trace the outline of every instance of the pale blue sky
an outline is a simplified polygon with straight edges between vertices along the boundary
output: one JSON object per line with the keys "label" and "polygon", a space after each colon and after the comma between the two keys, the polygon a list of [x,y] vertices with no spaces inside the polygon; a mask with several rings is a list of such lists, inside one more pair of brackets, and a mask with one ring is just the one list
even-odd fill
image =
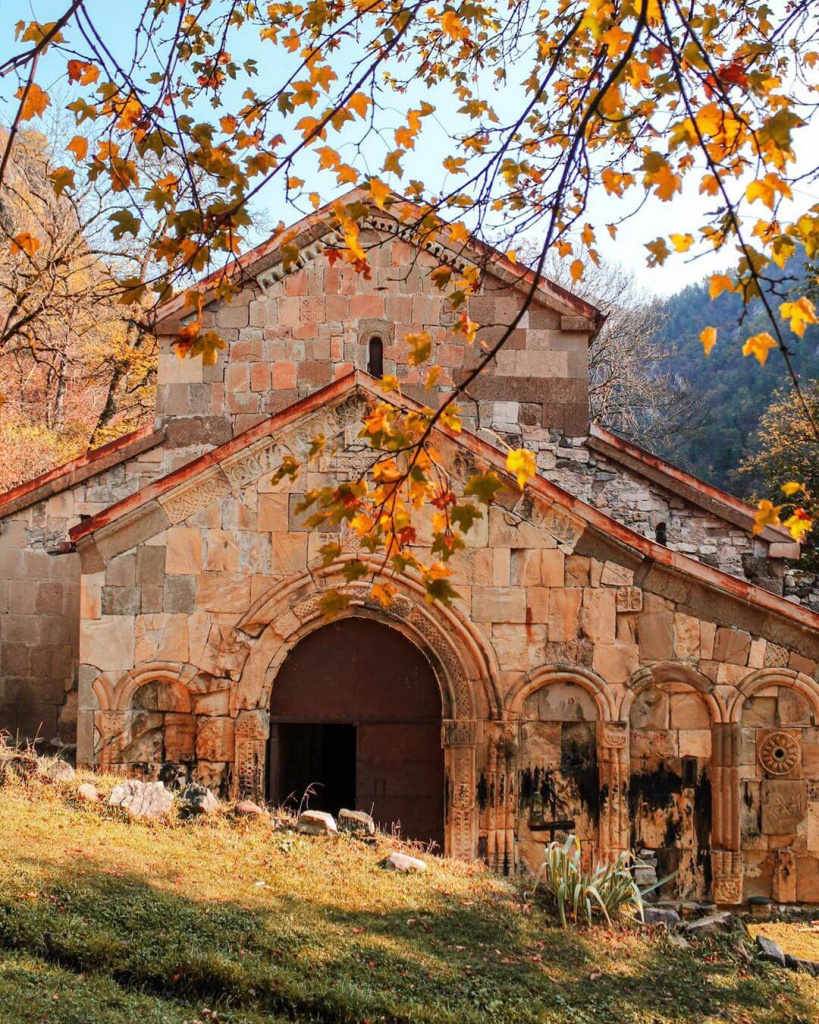
{"label": "pale blue sky", "polygon": [[[692,174],[681,193],[667,204],[650,195],[639,213],[620,229],[616,241],[611,241],[603,225],[624,213],[624,200],[597,194],[590,204],[588,219],[598,226],[597,241],[603,257],[635,270],[644,289],[661,294],[670,294],[710,272],[723,269],[731,262],[731,253],[708,253],[698,257],[675,255],[659,268],[647,268],[645,244],[660,235],[695,230],[716,201],[697,195],[698,177]],[[416,176],[439,188],[444,182],[440,161],[451,149],[450,128],[458,122],[455,102],[444,93],[432,96],[419,88],[416,97],[427,97],[437,108],[434,122],[430,118],[423,140],[416,151],[404,156],[405,181]],[[142,0],[89,0],[87,7],[113,56],[130,62],[134,44],[134,25],[143,7]],[[67,0],[1,0],[0,59],[15,51],[13,24],[20,20],[51,21],[63,11]],[[387,146],[379,139],[369,139],[357,154],[351,145],[342,149],[342,157],[363,173],[379,173]],[[64,57],[52,50],[41,64],[37,79],[43,88],[56,87],[64,97],[69,94]],[[257,203],[266,210],[271,222],[294,220],[298,214],[292,208],[288,209],[277,183]],[[303,162],[300,175],[325,198],[332,195],[333,178],[315,171],[315,158],[310,156]],[[262,81],[273,54],[270,44],[261,43],[253,32],[248,32],[246,56],[257,57]],[[10,78],[0,81],[0,121],[7,123],[13,110],[12,93],[18,84]],[[497,106],[501,115],[510,110],[518,95],[508,88],[504,97],[489,97]],[[819,202],[819,186],[805,186],[796,197],[803,206],[806,200]],[[275,49],[277,79],[282,70],[282,51]],[[398,109],[391,127],[401,124]],[[391,181],[397,191],[401,191],[401,181]],[[803,131],[817,139],[813,127]],[[431,179],[440,170],[441,179]]]}

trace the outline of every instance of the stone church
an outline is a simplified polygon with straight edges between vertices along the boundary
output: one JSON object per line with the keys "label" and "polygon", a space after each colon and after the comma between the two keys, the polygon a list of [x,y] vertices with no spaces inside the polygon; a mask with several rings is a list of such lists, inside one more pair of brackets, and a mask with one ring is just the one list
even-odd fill
{"label": "stone church", "polygon": [[[538,280],[476,242],[428,249],[409,240],[390,213],[374,209],[361,234],[373,267],[368,279],[326,254],[338,241],[330,214],[319,212],[295,226],[299,260],[286,266],[280,245],[269,241],[244,258],[241,295],[225,306],[211,294],[203,316],[228,342],[214,367],[176,358],[171,343],[189,311],[176,299],[162,309],[156,423],[0,496],[0,728],[75,749],[78,763],[152,779],[171,766],[221,792],[283,802],[312,788],[311,807],[367,809],[382,826],[507,872],[536,868],[546,841],[575,831],[589,862],[633,848],[654,863],[670,894],[734,905],[755,896],[819,903],[819,615],[781,596],[785,560],[799,556],[798,546],[779,528],[752,535],[754,509],[589,422],[588,347],[603,318],[593,307],[547,280]],[[395,579],[396,597],[386,610],[372,597],[370,578],[347,585],[337,562],[324,569],[318,551],[329,537],[307,528],[297,506],[304,491],[366,472],[369,454],[356,438],[381,374],[395,374],[402,386],[392,402],[433,404],[468,374],[476,353],[450,330],[453,316],[429,276],[440,261],[481,266],[481,289],[468,299],[468,313],[490,343],[534,287],[535,298],[508,343],[462,401],[463,432],[438,429],[435,444],[457,480],[491,467],[507,482],[452,561],[458,598],[451,608],[428,604],[413,578]],[[406,333],[430,331],[441,371],[434,391],[425,391],[407,357]],[[536,451],[539,475],[521,492],[506,473],[503,443]],[[284,456],[301,457],[318,432],[332,444],[296,478],[276,481]],[[331,585],[351,596],[344,614],[324,621],[318,598]]]}

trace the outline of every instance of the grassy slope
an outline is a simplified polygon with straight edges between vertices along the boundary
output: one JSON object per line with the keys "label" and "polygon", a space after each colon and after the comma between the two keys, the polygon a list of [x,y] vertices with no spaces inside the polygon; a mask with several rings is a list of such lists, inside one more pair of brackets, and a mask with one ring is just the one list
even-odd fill
{"label": "grassy slope", "polygon": [[647,937],[635,931],[561,931],[538,907],[528,908],[516,887],[476,867],[433,860],[426,876],[395,876],[377,866],[391,842],[374,849],[349,839],[310,838],[230,819],[159,825],[125,821],[114,811],[77,805],[70,788],[37,782],[0,788],[0,1018],[4,1022],[191,1022],[210,1019],[251,1024],[270,1020],[479,1022],[492,1021],[664,1022],[720,1020],[772,1022],[813,1020],[819,1001],[819,981],[750,964],[736,939],[704,940],[689,951],[672,947],[660,933]]}

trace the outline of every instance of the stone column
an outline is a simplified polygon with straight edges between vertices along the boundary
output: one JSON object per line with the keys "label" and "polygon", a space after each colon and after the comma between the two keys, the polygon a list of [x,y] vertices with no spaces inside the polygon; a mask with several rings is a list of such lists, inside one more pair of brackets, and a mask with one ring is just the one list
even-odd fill
{"label": "stone column", "polygon": [[264,800],[265,785],[266,745],[270,730],[269,717],[267,712],[262,710],[241,711],[238,716],[235,731],[235,753],[232,786],[233,795],[258,801]]}
{"label": "stone column", "polygon": [[598,721],[597,750],[600,797],[599,837],[599,860],[603,862],[613,860],[622,852],[627,851],[630,845],[630,831],[628,807],[629,733],[628,723]]}
{"label": "stone column", "polygon": [[484,736],[487,762],[478,773],[482,798],[487,802],[480,808],[479,821],[481,854],[493,870],[503,874],[514,874],[516,862],[514,821],[516,812],[517,780],[516,761],[517,747],[512,726],[507,723],[493,722],[484,724]]}
{"label": "stone column", "polygon": [[445,752],[446,792],[445,853],[449,856],[468,861],[474,860],[477,855],[477,823],[475,754],[477,738],[477,722],[470,720],[444,720],[442,724],[442,746]]}
{"label": "stone column", "polygon": [[719,904],[738,904],[742,902],[743,884],[743,867],[741,845],[739,799],[740,725],[736,723],[713,723],[712,728],[712,754],[710,771],[712,788],[712,825],[711,840],[712,854],[713,900]]}

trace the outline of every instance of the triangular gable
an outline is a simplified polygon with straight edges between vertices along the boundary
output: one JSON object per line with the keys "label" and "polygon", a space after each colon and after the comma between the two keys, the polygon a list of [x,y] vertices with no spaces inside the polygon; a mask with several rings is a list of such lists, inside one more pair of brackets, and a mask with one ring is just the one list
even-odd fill
{"label": "triangular gable", "polygon": [[[96,546],[98,557],[89,556],[89,563],[104,561],[181,522],[202,508],[279,466],[282,446],[307,448],[311,438],[319,429],[330,435],[355,422],[360,412],[355,399],[385,400],[372,378],[358,370],[293,404],[285,410],[74,527],[69,536],[79,550]],[[619,552],[622,561],[635,567],[640,586],[651,590],[651,577],[657,573],[676,576],[682,604],[689,598],[700,604],[699,591],[715,591],[759,612],[796,623],[814,631],[819,629],[818,614],[641,536],[539,475],[530,481],[520,498],[501,451],[470,432],[457,433],[438,426],[435,435],[468,465],[494,469],[509,485],[509,492],[532,524],[547,531],[560,543],[572,548],[579,544]],[[404,397],[394,400],[409,408],[420,408],[416,402]],[[315,420],[309,430],[304,429],[307,418]]]}
{"label": "triangular gable", "polygon": [[[228,275],[237,284],[256,280],[264,288],[303,268],[327,249],[344,245],[333,217],[333,207],[338,203],[365,202],[372,210],[372,215],[361,224],[387,236],[393,235],[426,249],[442,262],[463,270],[469,263],[475,263],[510,287],[528,294],[533,289],[533,300],[567,318],[563,329],[597,332],[606,318],[597,308],[551,280],[536,275],[532,270],[514,263],[501,252],[471,236],[464,242],[452,240],[445,227],[439,230],[434,241],[424,242],[411,237],[411,230],[389,208],[382,210],[377,207],[367,191],[356,188],[245,253],[229,266]],[[185,294],[181,292],[158,309],[153,329],[159,334],[174,333],[181,321],[194,314],[186,305]],[[214,298],[214,289],[223,274],[217,271],[199,280],[195,286],[205,297],[206,303]],[[283,247],[294,243],[300,250],[298,258],[285,268]],[[403,210],[421,212],[419,207],[400,196],[393,194],[392,201]]]}

